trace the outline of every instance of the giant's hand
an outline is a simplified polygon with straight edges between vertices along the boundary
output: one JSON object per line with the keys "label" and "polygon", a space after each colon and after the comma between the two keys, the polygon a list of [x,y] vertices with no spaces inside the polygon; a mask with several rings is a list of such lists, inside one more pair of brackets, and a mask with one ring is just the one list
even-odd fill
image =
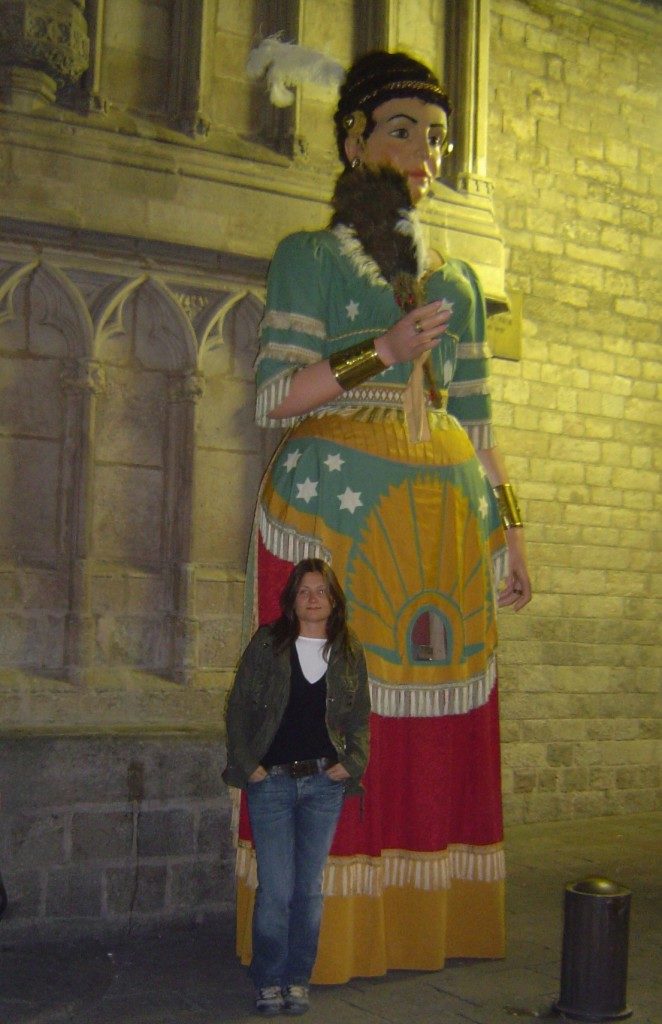
{"label": "giant's hand", "polygon": [[[446,328],[452,312],[444,302],[437,301],[416,309],[407,314],[383,335],[374,340],[375,348],[385,367],[412,360],[434,348]],[[329,359],[323,359],[315,363],[302,367],[293,376],[288,394],[284,400],[269,413],[270,418],[277,420],[303,415],[331,401],[341,395],[343,390],[330,368]]]}
{"label": "giant's hand", "polygon": [[527,566],[524,532],[522,528],[510,528],[505,531],[508,548],[510,570],[503,589],[499,592],[498,601],[499,606],[512,606],[515,611],[521,610],[532,599],[532,588]]}
{"label": "giant's hand", "polygon": [[453,311],[443,302],[436,301],[413,310],[407,314],[383,335],[375,339],[375,348],[383,363],[388,366],[412,360],[418,356],[432,349],[437,345],[439,336],[445,331]]}

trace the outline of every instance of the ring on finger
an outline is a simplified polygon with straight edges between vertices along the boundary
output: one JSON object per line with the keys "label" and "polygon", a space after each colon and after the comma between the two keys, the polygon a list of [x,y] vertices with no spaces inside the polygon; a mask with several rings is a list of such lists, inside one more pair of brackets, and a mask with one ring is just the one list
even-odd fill
{"label": "ring on finger", "polygon": [[416,318],[414,324],[414,328],[417,334],[418,334],[422,333],[424,329],[422,323],[422,321],[418,318]]}

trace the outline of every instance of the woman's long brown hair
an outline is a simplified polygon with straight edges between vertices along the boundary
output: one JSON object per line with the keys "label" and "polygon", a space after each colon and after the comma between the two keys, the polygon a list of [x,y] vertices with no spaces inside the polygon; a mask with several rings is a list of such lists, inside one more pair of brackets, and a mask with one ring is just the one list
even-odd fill
{"label": "woman's long brown hair", "polygon": [[272,625],[275,651],[280,651],[298,638],[300,630],[300,624],[295,612],[295,602],[303,577],[308,573],[317,573],[322,576],[331,604],[331,612],[326,623],[326,643],[323,650],[324,656],[328,656],[331,645],[338,639],[345,656],[352,650],[351,638],[346,624],[346,601],[344,593],[331,567],[319,558],[308,558],[300,561],[293,569],[280,596],[281,615]]}

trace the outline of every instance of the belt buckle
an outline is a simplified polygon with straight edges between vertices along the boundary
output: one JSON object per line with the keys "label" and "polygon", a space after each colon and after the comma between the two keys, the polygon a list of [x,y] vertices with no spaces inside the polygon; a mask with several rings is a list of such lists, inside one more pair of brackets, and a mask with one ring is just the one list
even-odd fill
{"label": "belt buckle", "polygon": [[294,761],[290,763],[290,776],[293,778],[302,778],[314,774],[317,769],[316,762],[312,762],[308,760],[303,760],[301,761]]}

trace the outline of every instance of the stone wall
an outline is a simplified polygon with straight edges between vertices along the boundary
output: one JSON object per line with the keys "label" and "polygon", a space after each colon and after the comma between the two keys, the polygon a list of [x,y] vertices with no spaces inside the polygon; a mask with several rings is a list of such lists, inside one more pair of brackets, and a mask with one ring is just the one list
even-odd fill
{"label": "stone wall", "polygon": [[116,937],[167,922],[189,921],[228,914],[233,894],[234,853],[230,837],[229,794],[220,777],[224,751],[219,737],[87,735],[53,738],[26,736],[3,740],[0,752],[0,788],[4,796],[0,821],[0,861],[10,904],[1,924],[4,940],[31,942],[93,934]]}
{"label": "stone wall", "polygon": [[495,205],[508,250],[507,285],[523,294],[525,325],[522,362],[494,361],[497,433],[523,501],[536,598],[523,615],[501,615],[501,649],[504,785],[508,820],[537,820],[651,809],[659,801],[660,629],[659,585],[660,423],[660,177],[653,174],[662,132],[659,60],[662,14],[638,3],[601,4],[492,0],[490,170],[495,182]]}

